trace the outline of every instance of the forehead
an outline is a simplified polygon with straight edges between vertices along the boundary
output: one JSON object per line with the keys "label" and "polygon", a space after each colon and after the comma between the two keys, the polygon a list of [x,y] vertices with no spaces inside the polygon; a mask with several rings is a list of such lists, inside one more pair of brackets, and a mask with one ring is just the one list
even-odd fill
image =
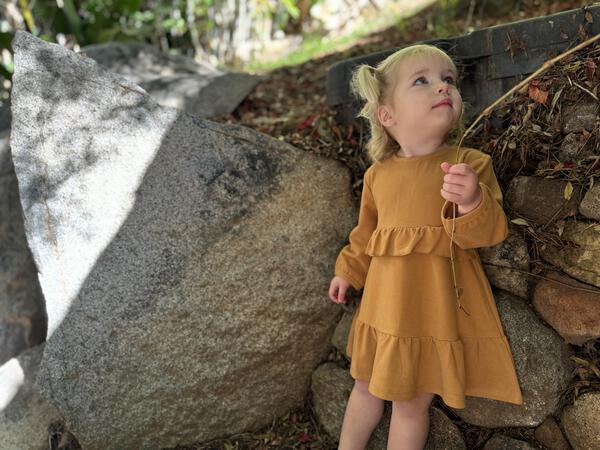
{"label": "forehead", "polygon": [[428,71],[438,72],[447,71],[457,74],[454,69],[449,60],[440,55],[432,54],[422,54],[420,55],[413,55],[409,56],[400,64],[399,75],[403,78],[409,77],[416,73],[425,73]]}

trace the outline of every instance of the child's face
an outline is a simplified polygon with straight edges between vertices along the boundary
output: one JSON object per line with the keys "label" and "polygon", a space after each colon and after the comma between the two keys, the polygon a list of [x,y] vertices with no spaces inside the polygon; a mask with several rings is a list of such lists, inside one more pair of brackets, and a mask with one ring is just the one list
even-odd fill
{"label": "child's face", "polygon": [[[384,105],[380,106],[379,116],[382,123],[401,145],[403,141],[407,144],[438,137],[441,141],[446,134],[457,124],[462,112],[462,99],[456,86],[457,76],[449,62],[442,57],[425,55],[415,55],[400,63],[396,75],[396,83],[393,90],[392,105]],[[450,105],[434,106],[443,100],[449,100]]]}

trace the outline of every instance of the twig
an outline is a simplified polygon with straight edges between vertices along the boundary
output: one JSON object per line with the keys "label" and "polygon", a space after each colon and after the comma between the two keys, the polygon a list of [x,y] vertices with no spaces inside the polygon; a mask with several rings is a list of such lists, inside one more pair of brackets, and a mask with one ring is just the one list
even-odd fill
{"label": "twig", "polygon": [[600,295],[600,290],[597,288],[586,288],[572,285],[561,281],[528,271],[504,265],[487,262],[483,262],[484,265],[489,266],[497,267],[499,269],[503,269],[509,271],[514,271],[518,272],[550,281],[576,290],[580,290],[586,292],[598,295]]}
{"label": "twig", "polygon": [[598,97],[590,91],[579,84],[574,82],[575,87],[576,86],[593,97],[596,101],[598,101]]}

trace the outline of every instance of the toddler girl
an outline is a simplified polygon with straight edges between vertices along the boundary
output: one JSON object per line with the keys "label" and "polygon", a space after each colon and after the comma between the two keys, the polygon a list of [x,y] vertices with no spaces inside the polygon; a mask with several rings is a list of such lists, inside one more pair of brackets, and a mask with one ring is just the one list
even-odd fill
{"label": "toddler girl", "polygon": [[[368,119],[372,133],[367,148],[371,164],[364,174],[358,223],[349,234],[349,243],[339,252],[329,290],[331,301],[344,304],[348,286],[365,290],[352,318],[346,350],[351,359],[350,374],[356,381],[349,397],[339,442],[339,449],[364,449],[383,412],[383,400],[393,401],[388,440],[388,449],[423,449],[429,432],[429,406],[436,393],[451,408],[465,408],[465,395],[483,397],[521,405],[523,401],[509,344],[503,329],[492,293],[476,249],[500,243],[508,236],[508,224],[503,209],[503,196],[493,170],[491,157],[476,149],[447,144],[450,133],[462,129],[462,99],[457,88],[458,74],[452,59],[438,47],[418,43],[397,51],[374,67],[362,63],[353,74],[352,89],[367,101],[359,114]],[[463,294],[457,299],[453,275]],[[454,271],[450,261],[451,251],[455,260]],[[453,248],[451,242],[454,219]]]}

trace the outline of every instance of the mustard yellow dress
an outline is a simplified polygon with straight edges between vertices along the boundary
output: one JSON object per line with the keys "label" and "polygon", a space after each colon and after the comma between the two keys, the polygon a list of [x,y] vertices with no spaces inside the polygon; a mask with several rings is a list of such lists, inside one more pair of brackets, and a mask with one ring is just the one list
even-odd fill
{"label": "mustard yellow dress", "polygon": [[[507,219],[503,210],[503,196],[493,170],[491,157],[477,149],[461,147],[456,160],[456,146],[450,146],[429,155],[413,157],[392,156],[372,164],[364,174],[358,223],[349,233],[349,242],[340,252],[335,263],[335,274],[345,279],[357,290],[364,288],[362,297],[353,316],[346,349],[351,360],[350,373],[353,378],[368,381],[368,389],[374,395],[386,400],[410,400],[421,392],[437,393],[449,407],[461,409],[465,407],[465,395],[483,397],[521,405],[523,401],[509,344],[501,323],[494,298],[476,249],[501,243],[508,235]],[[480,204],[466,215],[456,217],[453,250],[457,283],[464,291],[459,301],[465,310],[459,308],[454,288],[450,255],[450,238],[452,227],[452,203],[440,196],[445,172],[440,168],[443,161],[469,164],[478,175],[483,195]]]}

